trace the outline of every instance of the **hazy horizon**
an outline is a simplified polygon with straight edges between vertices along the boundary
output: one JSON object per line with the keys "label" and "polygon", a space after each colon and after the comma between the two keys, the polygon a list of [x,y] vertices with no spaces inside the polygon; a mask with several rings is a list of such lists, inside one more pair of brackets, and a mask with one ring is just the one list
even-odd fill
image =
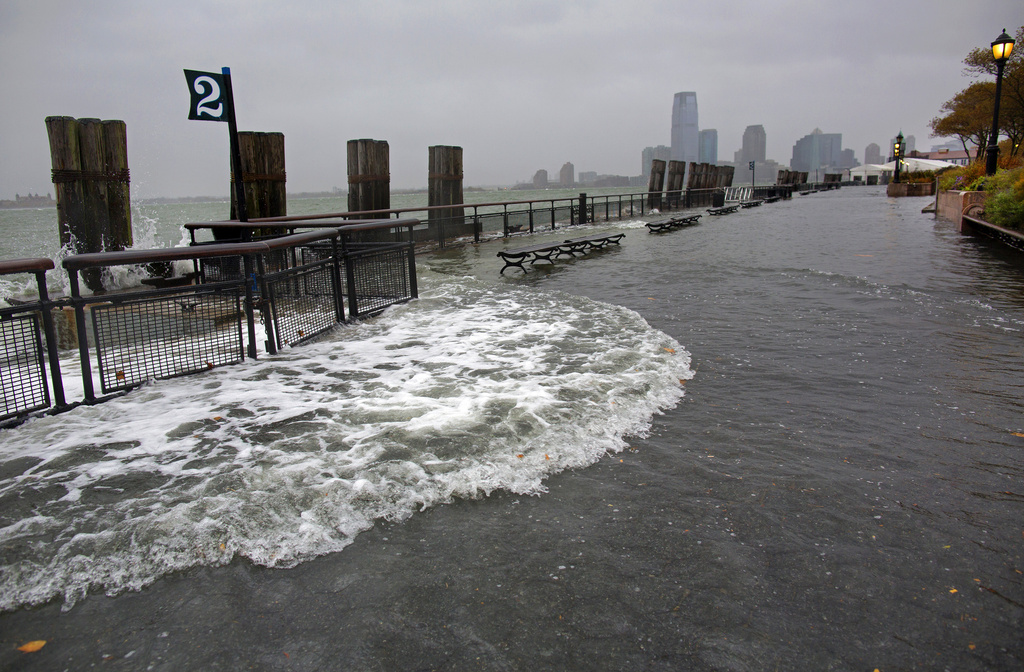
{"label": "hazy horizon", "polygon": [[968,84],[961,61],[973,47],[986,47],[1005,28],[1012,33],[1024,20],[1017,2],[982,0],[965,13],[961,4],[915,0],[897,6],[872,0],[851,6],[792,0],[770,4],[747,1],[711,8],[699,3],[644,0],[626,6],[606,0],[517,0],[491,5],[455,0],[424,4],[409,0],[357,1],[341,6],[305,1],[284,5],[227,0],[216,4],[114,0],[89,7],[65,0],[12,0],[0,6],[0,49],[5,93],[0,108],[6,126],[0,137],[0,200],[28,193],[53,193],[45,118],[53,115],[126,121],[132,194],[140,198],[227,194],[228,139],[227,124],[189,121],[184,69],[215,71],[231,67],[239,129],[284,132],[289,192],[324,192],[347,186],[346,142],[360,137],[387,140],[390,146],[391,184],[396,190],[425,188],[429,145],[462,146],[466,187],[500,187],[529,181],[539,168],[554,174],[568,160],[580,172],[634,176],[640,174],[643,148],[670,144],[672,99],[679,90],[697,92],[700,127],[718,129],[718,161],[731,161],[748,124],[765,126],[768,158],[788,167],[794,142],[816,129],[843,135],[843,143],[863,164],[865,147],[873,141],[883,149],[898,131],[915,136],[919,150],[939,142],[929,136],[928,123],[942,104]]}

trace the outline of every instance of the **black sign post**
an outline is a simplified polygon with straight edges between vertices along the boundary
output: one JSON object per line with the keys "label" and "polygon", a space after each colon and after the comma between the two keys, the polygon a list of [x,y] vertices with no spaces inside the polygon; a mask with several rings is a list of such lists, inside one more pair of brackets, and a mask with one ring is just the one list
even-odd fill
{"label": "black sign post", "polygon": [[241,160],[231,82],[230,69],[223,66],[221,74],[188,70],[184,70],[191,97],[189,120],[208,120],[228,123],[233,180],[235,191],[238,220],[244,222],[248,220],[242,173]]}
{"label": "black sign post", "polygon": [[[751,171],[752,175],[752,188],[756,187],[755,172],[755,161],[749,161],[749,167]],[[752,190],[751,194],[751,198],[754,198]]]}

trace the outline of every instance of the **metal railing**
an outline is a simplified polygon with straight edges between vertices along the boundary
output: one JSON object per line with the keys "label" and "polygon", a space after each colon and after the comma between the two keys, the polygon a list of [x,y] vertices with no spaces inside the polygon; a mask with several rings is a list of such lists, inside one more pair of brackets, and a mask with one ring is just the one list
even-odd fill
{"label": "metal railing", "polygon": [[[716,196],[724,193],[722,189],[708,188],[650,194],[645,191],[588,196],[584,193],[573,197],[418,207],[254,219],[247,223],[227,222],[190,223],[185,225],[194,244],[200,243],[200,231],[222,229],[221,236],[233,228],[244,227],[257,239],[261,232],[279,227],[284,231],[323,226],[339,227],[348,233],[350,242],[408,241],[421,245],[435,245],[442,248],[453,242],[473,241],[477,243],[486,238],[505,237],[584,224],[643,217],[656,207],[660,212],[714,206]],[[414,226],[406,226],[407,216],[413,213],[419,215]],[[359,229],[372,224],[373,229]],[[390,221],[392,229],[382,223]]]}
{"label": "metal railing", "polygon": [[[37,300],[0,309],[0,387],[4,395],[0,407],[0,422],[48,408],[54,403],[60,408],[66,405],[62,384],[55,328],[51,311],[53,304],[48,297],[45,274],[55,266],[50,259],[36,258],[0,261],[0,275],[33,274],[39,291]],[[47,365],[53,388],[52,398],[47,380]]]}
{"label": "metal railing", "polygon": [[[69,277],[70,297],[51,302],[46,291],[46,272],[55,269],[51,259],[0,261],[0,275],[34,273],[39,287],[39,300],[0,309],[0,385],[3,391],[0,421],[6,423],[46,409],[64,410],[73,406],[66,404],[58,354],[58,337],[53,318],[55,308],[70,308],[81,369],[83,402],[97,402],[97,387],[101,395],[114,395],[152,379],[164,379],[191,374],[257,357],[257,338],[265,332],[265,351],[272,354],[287,345],[295,346],[317,337],[347,318],[351,319],[368,316],[418,296],[414,250],[412,242],[352,243],[346,239],[354,233],[396,229],[397,223],[377,221],[278,235],[284,227],[263,232],[260,241],[202,244],[188,247],[81,254],[66,258],[62,264]],[[126,266],[143,268],[152,277],[141,287],[82,295],[80,277]],[[419,221],[405,219],[397,228],[411,230]],[[169,278],[175,264],[188,272]]]}

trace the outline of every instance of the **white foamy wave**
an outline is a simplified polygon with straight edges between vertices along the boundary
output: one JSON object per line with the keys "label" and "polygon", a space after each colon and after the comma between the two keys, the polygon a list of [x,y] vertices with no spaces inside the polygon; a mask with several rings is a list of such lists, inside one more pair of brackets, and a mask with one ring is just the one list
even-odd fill
{"label": "white foamy wave", "polygon": [[4,433],[0,456],[0,610],[63,596],[67,609],[93,588],[115,593],[144,586],[167,572],[199,565],[225,564],[237,555],[266,566],[290,566],[317,555],[339,550],[378,519],[401,520],[424,507],[503,489],[518,493],[542,493],[544,477],[567,468],[583,467],[626,446],[625,436],[645,434],[653,415],[682,398],[682,380],[692,376],[689,356],[680,345],[631,311],[581,298],[462,280],[429,281],[420,300],[392,309],[380,318],[339,328],[324,340],[263,359],[186,378],[150,384],[121,398],[54,417],[37,418]]}

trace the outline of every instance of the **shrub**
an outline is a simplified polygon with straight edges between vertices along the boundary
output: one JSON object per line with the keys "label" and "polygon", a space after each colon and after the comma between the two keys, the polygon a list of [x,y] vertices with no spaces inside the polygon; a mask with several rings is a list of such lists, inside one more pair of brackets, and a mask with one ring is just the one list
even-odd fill
{"label": "shrub", "polygon": [[965,166],[961,166],[942,173],[939,186],[941,190],[976,190],[980,180],[984,179],[985,175],[985,166],[983,162],[975,161]]}
{"label": "shrub", "polygon": [[985,202],[984,216],[986,221],[1005,228],[1024,231],[1024,200],[1017,198],[1012,190],[998,192],[988,197]]}
{"label": "shrub", "polygon": [[1011,170],[1001,170],[987,180],[984,188],[991,193],[986,199],[984,214],[986,221],[1007,228],[1024,231],[1024,168],[1019,167]]}

